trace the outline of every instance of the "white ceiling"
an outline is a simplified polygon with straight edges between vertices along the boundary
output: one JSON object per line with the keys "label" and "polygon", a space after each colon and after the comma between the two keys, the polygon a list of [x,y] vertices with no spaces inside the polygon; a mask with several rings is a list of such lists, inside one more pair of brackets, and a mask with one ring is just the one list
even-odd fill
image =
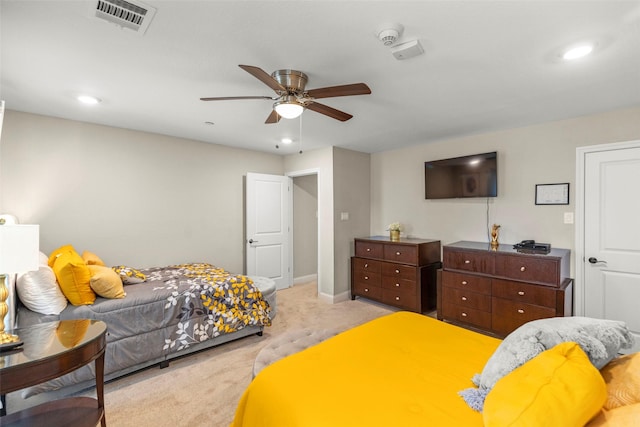
{"label": "white ceiling", "polygon": [[[96,1],[64,1],[0,0],[1,28],[1,96],[8,109],[182,137],[206,142],[282,154],[298,152],[301,127],[303,151],[331,145],[364,152],[377,152],[459,136],[550,121],[640,105],[640,1],[362,1],[193,1],[145,0],[158,10],[146,33],[142,36],[90,16]],[[202,102],[199,97],[275,95],[273,91],[237,65],[255,65],[268,72],[289,67],[309,74],[308,89],[361,82],[370,86],[372,95],[322,99],[322,103],[354,115],[350,121],[340,122],[306,110],[301,120],[282,120],[277,124],[263,124],[272,108],[269,100]],[[424,55],[399,61],[373,34],[382,23],[401,23],[405,29],[399,43],[418,38],[424,49]],[[566,45],[590,39],[598,43],[594,55],[569,63],[559,61],[559,53]],[[80,106],[73,97],[82,92],[102,98],[102,103],[93,107]],[[282,137],[294,138],[294,145],[276,147]]]}

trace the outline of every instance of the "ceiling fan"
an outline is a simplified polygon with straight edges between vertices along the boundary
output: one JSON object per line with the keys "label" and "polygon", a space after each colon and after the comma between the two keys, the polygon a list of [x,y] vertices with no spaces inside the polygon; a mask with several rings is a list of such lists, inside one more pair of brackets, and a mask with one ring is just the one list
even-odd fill
{"label": "ceiling fan", "polygon": [[199,98],[203,101],[265,99],[274,101],[273,110],[265,121],[266,124],[278,123],[281,117],[288,118],[294,118],[301,115],[305,108],[341,121],[346,121],[354,117],[347,113],[317,102],[316,99],[334,97],[371,94],[371,90],[365,83],[359,83],[305,90],[308,79],[307,75],[300,71],[287,69],[277,70],[270,75],[259,67],[246,65],[238,66],[268,86],[276,92],[277,97],[260,96],[215,97]]}

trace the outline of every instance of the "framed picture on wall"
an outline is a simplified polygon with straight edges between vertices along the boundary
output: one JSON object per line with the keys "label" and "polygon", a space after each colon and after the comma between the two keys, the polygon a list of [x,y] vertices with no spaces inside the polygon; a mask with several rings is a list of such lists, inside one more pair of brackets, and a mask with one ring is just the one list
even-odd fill
{"label": "framed picture on wall", "polygon": [[537,184],[535,187],[535,205],[569,205],[569,183],[558,183],[556,184]]}

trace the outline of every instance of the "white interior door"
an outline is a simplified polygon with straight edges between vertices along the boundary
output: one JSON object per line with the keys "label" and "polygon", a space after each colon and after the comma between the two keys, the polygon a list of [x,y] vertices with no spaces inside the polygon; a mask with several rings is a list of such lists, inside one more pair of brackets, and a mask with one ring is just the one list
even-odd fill
{"label": "white interior door", "polygon": [[638,220],[640,209],[640,140],[635,144],[617,146],[584,153],[584,191],[583,195],[584,217],[584,250],[582,259],[578,261],[578,268],[582,268],[583,278],[583,307],[585,316],[625,321],[636,336],[636,347],[628,352],[640,351],[640,224]]}
{"label": "white interior door", "polygon": [[291,247],[291,209],[292,203],[291,178],[284,176],[248,173],[246,183],[246,231],[247,275],[267,277],[275,280],[277,289],[289,288],[292,284]]}

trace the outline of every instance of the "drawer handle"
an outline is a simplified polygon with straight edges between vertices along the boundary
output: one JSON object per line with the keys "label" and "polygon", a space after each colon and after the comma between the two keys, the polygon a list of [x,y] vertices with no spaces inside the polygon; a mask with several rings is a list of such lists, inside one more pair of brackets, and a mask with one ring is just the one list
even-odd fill
{"label": "drawer handle", "polygon": [[400,256],[401,254],[400,250],[399,252],[398,250],[396,253],[397,256]]}
{"label": "drawer handle", "polygon": [[523,272],[527,269],[526,268],[525,266],[521,266],[520,269],[521,272]]}
{"label": "drawer handle", "polygon": [[368,263],[365,263],[364,266],[364,268],[368,268]]}
{"label": "drawer handle", "polygon": [[400,287],[400,284],[398,283],[395,284],[396,287]]}
{"label": "drawer handle", "polygon": [[396,301],[399,301],[400,299],[399,295],[398,297],[397,295],[395,298]]}
{"label": "drawer handle", "polygon": [[519,309],[516,311],[520,314],[524,314],[524,310],[523,309]]}
{"label": "drawer handle", "polygon": [[397,268],[395,271],[396,274],[399,274],[400,272]]}
{"label": "drawer handle", "polygon": [[466,285],[469,283],[466,281],[462,281],[461,283],[462,285]]}
{"label": "drawer handle", "polygon": [[463,312],[461,314],[462,317],[467,317],[467,313]]}
{"label": "drawer handle", "polygon": [[525,292],[523,291],[518,291],[518,295],[523,296],[525,295]]}
{"label": "drawer handle", "polygon": [[366,251],[369,252],[372,250],[369,248],[367,248]]}
{"label": "drawer handle", "polygon": [[370,278],[367,276],[365,276],[364,279],[367,280]]}
{"label": "drawer handle", "polygon": [[469,264],[472,262],[469,260],[465,260],[464,262],[465,264]]}
{"label": "drawer handle", "polygon": [[369,292],[369,289],[367,288],[364,289],[365,292]]}
{"label": "drawer handle", "polygon": [[462,301],[467,301],[467,297],[463,296],[462,298],[461,296]]}

